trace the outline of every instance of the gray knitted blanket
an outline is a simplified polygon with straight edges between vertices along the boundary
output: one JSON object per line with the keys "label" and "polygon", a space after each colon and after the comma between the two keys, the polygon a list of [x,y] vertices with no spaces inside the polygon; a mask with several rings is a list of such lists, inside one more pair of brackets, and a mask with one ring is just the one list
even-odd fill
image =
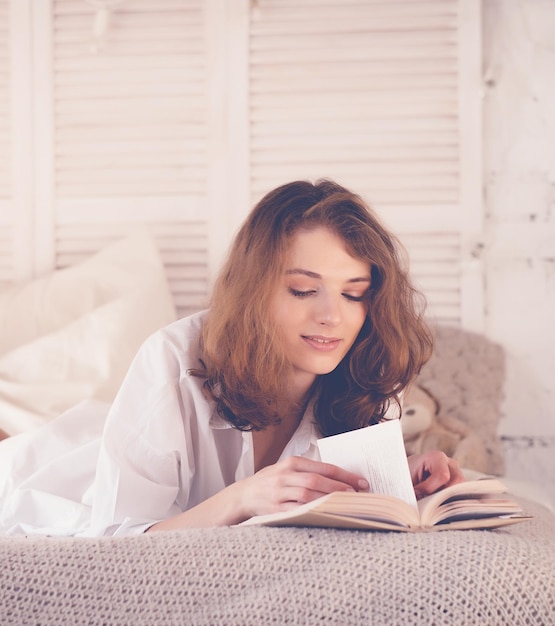
{"label": "gray knitted blanket", "polygon": [[532,504],[525,508],[536,516],[532,521],[493,531],[454,531],[411,534],[318,529],[242,527],[146,534],[135,537],[87,539],[65,538],[0,538],[1,570],[0,625],[103,625],[158,626],[188,624],[196,626],[289,624],[388,625],[540,625],[555,624],[555,516]]}

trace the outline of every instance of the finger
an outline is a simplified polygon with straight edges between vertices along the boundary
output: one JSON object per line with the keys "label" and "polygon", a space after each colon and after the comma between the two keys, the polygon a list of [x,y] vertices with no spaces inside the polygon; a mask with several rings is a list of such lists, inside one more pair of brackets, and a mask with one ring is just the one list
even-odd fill
{"label": "finger", "polygon": [[415,492],[418,498],[434,493],[443,488],[456,483],[464,481],[464,476],[461,471],[457,462],[443,454],[435,462],[425,466],[427,477],[415,486]]}
{"label": "finger", "polygon": [[343,483],[326,479],[318,475],[306,474],[301,479],[298,484],[282,488],[279,496],[280,502],[280,506],[289,503],[304,504],[334,492],[343,491],[355,492],[353,488]]}
{"label": "finger", "polygon": [[[281,492],[281,497],[286,499],[279,503],[280,508],[292,504],[300,505],[311,502],[333,492],[322,491],[300,486],[287,488]],[[337,489],[332,491],[338,491]],[[349,487],[348,489],[353,490]]]}
{"label": "finger", "polygon": [[317,476],[324,479],[323,487],[328,493],[332,490],[346,490],[346,488],[351,488],[356,491],[369,489],[369,484],[366,479],[359,475],[334,465],[325,463],[320,463],[322,469],[318,470]]}
{"label": "finger", "polygon": [[449,484],[455,484],[465,482],[466,479],[462,470],[458,462],[450,458],[449,460],[449,464],[451,475],[451,479]]}
{"label": "finger", "polygon": [[[302,457],[289,457],[288,462],[292,471],[316,474],[329,479],[336,483],[334,490],[345,490],[345,486],[349,486],[356,490],[364,490],[369,488],[368,482],[361,476],[335,465],[309,459]],[[340,484],[344,485],[341,489]]]}
{"label": "finger", "polygon": [[424,458],[420,473],[420,479],[415,486],[415,492],[421,495],[425,495],[433,493],[448,484],[451,474],[449,466],[449,457],[440,451],[430,451]]}
{"label": "finger", "polygon": [[319,496],[339,491],[342,492],[355,492],[355,489],[350,485],[346,483],[329,479],[318,474],[307,474],[303,482],[302,488],[310,492],[314,492],[319,494]]}

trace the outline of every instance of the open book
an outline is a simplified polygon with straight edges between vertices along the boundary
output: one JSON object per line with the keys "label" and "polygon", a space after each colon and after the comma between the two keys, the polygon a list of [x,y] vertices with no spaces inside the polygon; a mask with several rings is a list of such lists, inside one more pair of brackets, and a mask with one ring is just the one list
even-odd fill
{"label": "open book", "polygon": [[519,505],[504,495],[506,488],[497,478],[485,478],[454,485],[421,499],[415,507],[396,497],[382,494],[359,492],[335,492],[286,512],[257,516],[245,521],[241,525],[296,526],[311,526],[340,528],[408,531],[485,528],[493,528],[516,523],[527,519]]}
{"label": "open book", "polygon": [[403,442],[400,420],[396,419],[373,426],[318,440],[318,445],[322,461],[334,464],[365,477],[370,485],[370,492],[334,492],[287,512],[258,516],[245,521],[241,525],[288,525],[408,531],[483,528],[491,528],[515,523],[528,519],[518,504],[505,495],[506,487],[496,478],[486,478],[450,486],[417,502],[413,487]]}

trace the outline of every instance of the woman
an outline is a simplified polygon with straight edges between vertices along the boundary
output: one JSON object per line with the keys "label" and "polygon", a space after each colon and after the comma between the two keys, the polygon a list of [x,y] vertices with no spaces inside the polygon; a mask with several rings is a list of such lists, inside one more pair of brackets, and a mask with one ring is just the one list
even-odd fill
{"label": "woman", "polygon": [[[92,509],[85,525],[82,515],[72,534],[124,534],[170,529],[235,524],[255,515],[288,509],[336,490],[366,490],[369,485],[358,475],[319,461],[316,438],[364,427],[398,413],[399,396],[431,354],[431,338],[415,306],[416,294],[397,255],[397,243],[358,197],[331,181],[312,183],[297,181],[270,192],[255,207],[238,234],[214,288],[210,310],[178,321],[153,335],[139,351],[108,414],[96,465],[96,477],[79,502]],[[420,496],[463,479],[457,464],[438,451],[408,459],[415,489]]]}

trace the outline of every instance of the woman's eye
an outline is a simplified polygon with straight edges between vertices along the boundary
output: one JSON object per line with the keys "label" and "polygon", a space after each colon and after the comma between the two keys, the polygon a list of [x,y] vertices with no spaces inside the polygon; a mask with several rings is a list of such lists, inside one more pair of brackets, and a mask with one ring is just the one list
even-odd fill
{"label": "woman's eye", "polygon": [[294,296],[300,298],[306,297],[311,295],[315,293],[315,290],[305,290],[307,291],[298,290],[291,288],[289,288],[290,293]]}
{"label": "woman's eye", "polygon": [[364,296],[356,296],[351,294],[345,293],[343,295],[347,300],[355,302],[361,302],[364,300]]}

